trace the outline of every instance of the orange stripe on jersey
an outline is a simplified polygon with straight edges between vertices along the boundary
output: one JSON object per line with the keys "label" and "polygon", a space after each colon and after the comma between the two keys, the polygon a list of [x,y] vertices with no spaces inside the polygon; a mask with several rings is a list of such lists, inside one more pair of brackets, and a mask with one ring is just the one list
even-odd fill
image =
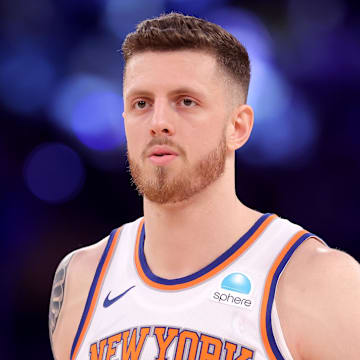
{"label": "orange stripe on jersey", "polygon": [[[269,338],[269,333],[267,325],[269,326],[269,316],[268,316],[271,311],[272,304],[275,293],[276,284],[281,272],[280,272],[284,267],[289,259],[284,260],[286,256],[290,256],[303,241],[312,235],[305,230],[301,230],[294,235],[285,246],[277,257],[272,266],[268,274],[265,285],[263,298],[261,308],[260,322],[261,334],[264,346],[268,356],[270,360],[275,360],[282,359],[282,355],[280,358],[275,356],[273,348],[270,343],[271,341]],[[299,239],[303,240],[296,244]],[[271,302],[269,305],[269,300],[271,297]],[[303,235],[308,234],[305,236]]]}
{"label": "orange stripe on jersey", "polygon": [[[120,228],[116,230],[113,240],[107,253],[96,284],[94,292],[93,291],[92,297],[88,311],[80,333],[77,340],[74,350],[72,354],[71,359],[72,360],[76,359],[80,346],[82,343],[85,335],[88,329],[88,327],[94,313],[95,306],[96,306],[105,275],[107,271],[109,264],[114,252],[115,247],[118,240],[118,237],[122,229]],[[93,287],[95,284],[92,284],[92,289]],[[97,269],[97,271],[101,269]]]}
{"label": "orange stripe on jersey", "polygon": [[210,278],[218,273],[222,270],[229,265],[252,245],[256,240],[264,231],[268,226],[277,216],[274,214],[268,216],[254,232],[239,248],[230,255],[223,261],[213,268],[205,273],[197,277],[192,280],[182,283],[172,284],[162,284],[152,280],[146,275],[144,271],[139,257],[139,253],[140,239],[142,231],[144,224],[143,219],[139,226],[137,236],[135,250],[135,255],[134,253],[136,267],[139,275],[144,282],[150,286],[162,290],[179,290],[187,288],[198,284]]}

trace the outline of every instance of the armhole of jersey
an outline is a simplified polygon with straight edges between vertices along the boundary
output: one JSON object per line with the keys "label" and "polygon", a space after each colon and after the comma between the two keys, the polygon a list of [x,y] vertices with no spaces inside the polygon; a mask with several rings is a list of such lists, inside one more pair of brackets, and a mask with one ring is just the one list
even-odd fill
{"label": "armhole of jersey", "polygon": [[[261,334],[264,346],[269,359],[274,360],[292,360],[290,353],[285,341],[281,328],[277,312],[275,322],[278,321],[278,326],[275,330],[279,330],[275,337],[272,318],[276,287],[281,274],[295,251],[304,241],[311,237],[316,239],[326,245],[324,241],[315,235],[304,230],[301,230],[296,233],[284,247],[274,262],[267,276],[261,308],[261,315],[260,324]],[[283,346],[285,346],[285,353],[282,352]],[[279,339],[281,344],[276,343]],[[287,350],[289,354],[285,354]]]}
{"label": "armhole of jersey", "polygon": [[114,252],[115,246],[121,232],[121,227],[112,231],[109,238],[106,246],[101,257],[96,270],[88,295],[82,316],[74,340],[72,347],[71,352],[70,360],[75,360],[80,347],[83,340],[87,331],[96,306],[104,278],[108,268],[111,259]]}

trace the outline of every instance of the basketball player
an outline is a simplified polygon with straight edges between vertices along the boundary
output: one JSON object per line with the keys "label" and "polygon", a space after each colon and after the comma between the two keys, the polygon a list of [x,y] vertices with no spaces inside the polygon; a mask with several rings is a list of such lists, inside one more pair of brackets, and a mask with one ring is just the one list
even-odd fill
{"label": "basketball player", "polygon": [[243,146],[249,138],[253,124],[253,110],[246,103],[250,74],[248,54],[242,45],[231,35],[219,26],[197,18],[174,13],[140,23],[135,32],[128,35],[122,48],[126,63],[124,77],[124,115],[130,168],[133,180],[143,197],[144,217],[113,231],[109,237],[92,246],[75,251],[64,259],[56,272],[50,306],[49,327],[54,356],[57,360],[184,359],[229,359],[360,360],[360,268],[358,263],[347,254],[327,247],[322,240],[298,226],[273,214],[262,214],[243,205],[235,195],[234,168],[235,151]]}

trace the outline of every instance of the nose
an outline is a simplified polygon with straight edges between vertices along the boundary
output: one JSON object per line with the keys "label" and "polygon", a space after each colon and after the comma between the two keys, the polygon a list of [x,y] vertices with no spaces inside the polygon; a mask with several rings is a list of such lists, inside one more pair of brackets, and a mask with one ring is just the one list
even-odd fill
{"label": "nose", "polygon": [[151,123],[150,132],[152,136],[165,135],[170,136],[174,134],[175,130],[174,125],[172,119],[174,115],[171,111],[171,106],[164,100],[159,100],[154,103],[153,108]]}

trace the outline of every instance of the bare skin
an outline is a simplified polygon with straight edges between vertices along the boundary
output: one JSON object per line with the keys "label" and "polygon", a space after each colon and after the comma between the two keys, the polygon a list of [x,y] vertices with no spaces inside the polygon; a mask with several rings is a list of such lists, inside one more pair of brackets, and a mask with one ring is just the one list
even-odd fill
{"label": "bare skin", "polygon": [[277,288],[276,301],[282,329],[288,346],[295,360],[340,359],[349,359],[354,360],[360,358],[360,311],[359,307],[360,293],[360,266],[353,258],[343,252],[325,247],[315,240],[310,238],[294,254],[281,277]]}
{"label": "bare skin", "polygon": [[[147,52],[133,56],[127,64],[124,88],[124,115],[129,155],[140,163],[145,175],[151,179],[155,176],[153,163],[142,155],[147,144],[156,137],[168,137],[183,149],[186,156],[180,155],[166,165],[168,180],[190,173],[191,166],[216,147],[223,132],[226,140],[225,172],[211,184],[186,200],[173,203],[161,204],[144,198],[144,214],[146,225],[145,255],[150,268],[156,275],[170,279],[188,275],[207,265],[232,245],[262,215],[240,203],[235,193],[234,166],[235,150],[243,146],[250,135],[253,123],[253,110],[241,101],[229,101],[229,91],[223,74],[218,68],[213,56],[202,52],[185,50],[173,52]],[[298,248],[281,276],[276,293],[276,303],[283,331],[289,350],[295,360],[340,359],[356,360],[360,358],[360,311],[360,267],[356,261],[344,253],[327,248],[315,239],[310,239]],[[68,265],[63,304],[52,337],[53,349],[57,360],[69,359],[71,347],[96,267],[105,244],[104,241],[89,248],[81,250],[73,255]],[[205,245],[208,251],[202,251]]]}
{"label": "bare skin", "polygon": [[[54,281],[53,289],[60,286],[64,288],[64,298],[60,301],[52,295],[50,303],[49,316],[49,326],[51,343],[54,357],[56,360],[69,359],[72,345],[85,305],[90,287],[95,274],[96,269],[106,245],[106,238],[96,244],[76,251],[72,253],[70,261],[66,257],[60,264],[56,272],[55,279],[58,273],[66,272],[66,276],[62,277],[62,285]],[[53,310],[60,308],[59,312]],[[56,322],[56,326],[53,326],[54,322]],[[53,316],[54,312],[57,315]]]}

